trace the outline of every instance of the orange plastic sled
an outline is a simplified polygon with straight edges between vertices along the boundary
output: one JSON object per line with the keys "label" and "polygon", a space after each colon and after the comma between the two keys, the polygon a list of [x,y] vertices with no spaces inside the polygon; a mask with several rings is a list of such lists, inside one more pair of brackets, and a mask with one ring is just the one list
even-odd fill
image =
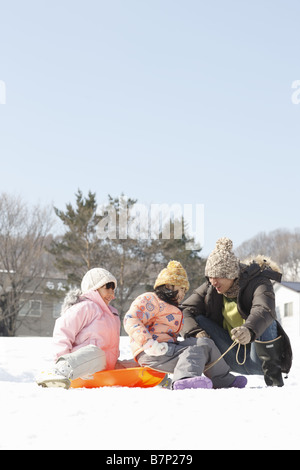
{"label": "orange plastic sled", "polygon": [[103,371],[95,373],[92,380],[84,380],[79,378],[71,382],[71,388],[88,388],[111,387],[115,386],[128,387],[136,387],[147,388],[159,385],[165,377],[165,373],[157,371],[152,369],[140,367],[135,368],[121,369]]}

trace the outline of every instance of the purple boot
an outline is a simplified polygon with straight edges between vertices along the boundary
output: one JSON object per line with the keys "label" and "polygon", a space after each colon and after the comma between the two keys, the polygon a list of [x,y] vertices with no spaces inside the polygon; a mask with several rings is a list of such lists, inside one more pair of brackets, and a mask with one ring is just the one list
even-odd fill
{"label": "purple boot", "polygon": [[201,388],[202,389],[212,389],[213,387],[212,381],[208,378],[204,376],[198,376],[196,377],[187,378],[179,380],[178,380],[174,382],[173,387],[174,390],[195,389]]}
{"label": "purple boot", "polygon": [[229,388],[237,388],[241,389],[246,387],[247,383],[248,382],[246,377],[242,376],[237,376],[233,382],[230,386]]}

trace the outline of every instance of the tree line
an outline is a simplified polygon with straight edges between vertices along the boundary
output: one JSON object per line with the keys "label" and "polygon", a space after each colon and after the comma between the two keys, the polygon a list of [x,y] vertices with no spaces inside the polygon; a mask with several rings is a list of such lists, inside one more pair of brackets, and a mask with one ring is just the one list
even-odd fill
{"label": "tree line", "polygon": [[261,232],[249,240],[246,241],[240,245],[236,251],[236,255],[242,260],[243,259],[254,257],[256,255],[261,254],[274,260],[278,265],[283,275],[283,280],[288,281],[300,281],[300,228],[296,228],[295,230],[279,229],[267,233],[265,232]]}

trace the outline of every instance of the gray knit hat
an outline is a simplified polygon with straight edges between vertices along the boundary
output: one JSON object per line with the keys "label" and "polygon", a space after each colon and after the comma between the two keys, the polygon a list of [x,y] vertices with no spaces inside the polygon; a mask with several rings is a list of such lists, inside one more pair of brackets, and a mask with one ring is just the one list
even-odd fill
{"label": "gray knit hat", "polygon": [[216,247],[209,256],[207,260],[205,271],[205,276],[212,278],[220,278],[235,279],[239,276],[240,266],[239,261],[232,251],[233,246],[233,242],[228,238],[224,237],[219,239],[216,243]]}

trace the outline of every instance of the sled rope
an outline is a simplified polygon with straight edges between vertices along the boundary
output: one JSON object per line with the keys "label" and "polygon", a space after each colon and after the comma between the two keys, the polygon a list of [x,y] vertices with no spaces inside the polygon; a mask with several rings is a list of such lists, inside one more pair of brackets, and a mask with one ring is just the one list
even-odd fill
{"label": "sled rope", "polygon": [[245,364],[246,360],[246,353],[247,355],[246,345],[244,345],[244,357],[243,362],[240,362],[238,358],[241,345],[236,339],[232,344],[217,360],[210,364],[205,367],[204,372],[208,371],[211,368],[217,364],[227,353],[237,345],[238,345],[236,356],[236,362],[241,366]]}

